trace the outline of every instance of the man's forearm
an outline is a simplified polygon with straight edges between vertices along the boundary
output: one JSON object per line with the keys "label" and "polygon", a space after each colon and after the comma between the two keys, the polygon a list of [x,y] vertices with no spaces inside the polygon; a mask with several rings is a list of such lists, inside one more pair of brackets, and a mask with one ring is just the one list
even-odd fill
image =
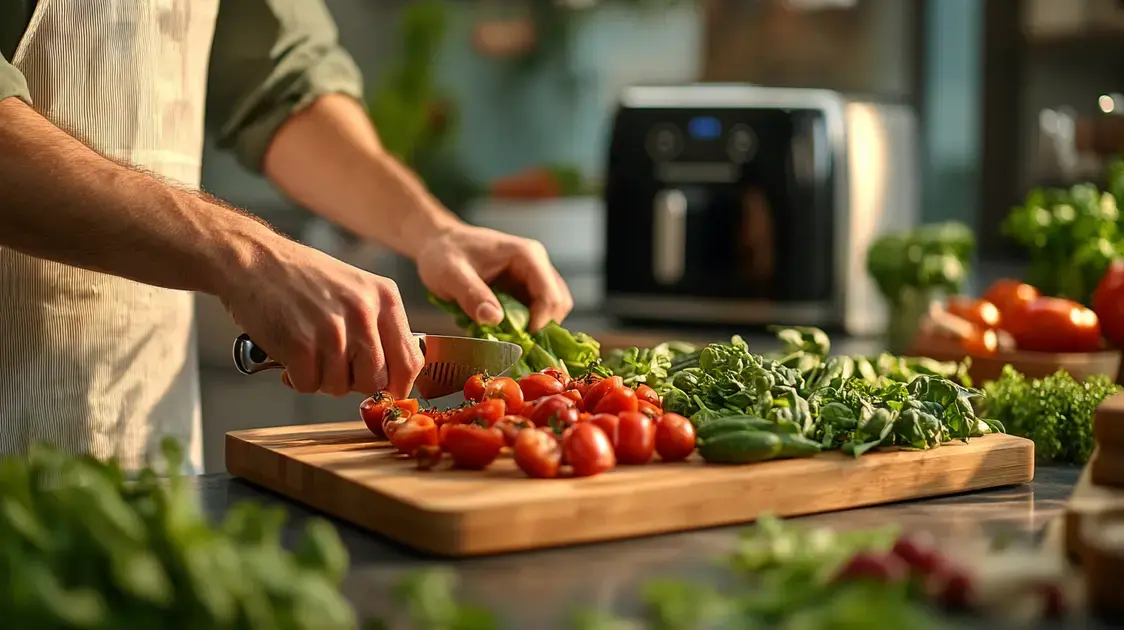
{"label": "man's forearm", "polygon": [[169,288],[220,293],[220,283],[234,268],[251,266],[271,239],[280,238],[266,226],[233,209],[224,208],[199,195],[169,186],[152,176],[111,162],[66,134],[16,98],[0,100],[0,245],[42,258]]}
{"label": "man's forearm", "polygon": [[366,239],[381,243],[404,255],[417,251],[424,239],[460,222],[433,198],[422,183],[408,168],[384,150],[362,106],[347,95],[325,95],[285,123],[276,134],[265,156],[264,172],[277,186],[295,201]]}

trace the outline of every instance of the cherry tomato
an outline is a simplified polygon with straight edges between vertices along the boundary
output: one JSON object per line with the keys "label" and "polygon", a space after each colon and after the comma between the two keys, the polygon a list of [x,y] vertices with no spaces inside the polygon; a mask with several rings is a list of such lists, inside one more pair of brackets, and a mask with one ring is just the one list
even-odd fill
{"label": "cherry tomato", "polygon": [[386,436],[383,427],[384,421],[388,412],[393,410],[392,415],[396,417],[403,416],[407,417],[418,411],[418,403],[416,399],[405,399],[396,401],[388,394],[384,392],[367,398],[360,405],[360,415],[369,430],[378,437]]}
{"label": "cherry tomato", "polygon": [[1124,347],[1124,261],[1116,261],[1111,264],[1098,284],[1092,298],[1092,306],[1099,319],[1101,328],[1105,337],[1117,347]]}
{"label": "cherry tomato", "polygon": [[469,469],[483,469],[490,465],[498,456],[505,444],[503,433],[499,429],[473,424],[449,424],[442,428],[441,446],[450,456],[456,466]]}
{"label": "cherry tomato", "polygon": [[662,410],[658,407],[645,400],[638,400],[637,405],[638,405],[636,410],[650,417],[654,420],[658,419],[663,414]]}
{"label": "cherry tomato", "polygon": [[554,367],[549,367],[542,370],[540,373],[550,376],[560,382],[564,388],[570,384],[571,380],[568,374],[567,374],[561,369]]}
{"label": "cherry tomato", "polygon": [[624,388],[623,379],[619,376],[614,376],[603,379],[589,387],[588,391],[581,393],[587,410],[596,413],[597,406],[601,399],[607,394],[612,391]]}
{"label": "cherry tomato", "polygon": [[443,452],[439,446],[427,445],[423,445],[416,451],[414,456],[419,470],[428,470],[433,468],[439,463],[443,456]]}
{"label": "cherry tomato", "polygon": [[513,457],[516,464],[524,473],[531,477],[538,478],[552,478],[557,477],[561,463],[561,447],[558,442],[551,434],[539,429],[524,429],[518,434],[513,449]]}
{"label": "cherry tomato", "polygon": [[535,427],[529,419],[522,416],[514,415],[503,416],[494,426],[502,432],[506,446],[513,447],[519,433],[524,429]]}
{"label": "cherry tomato", "polygon": [[659,397],[655,390],[648,385],[641,382],[635,389],[635,392],[638,399],[649,403],[656,408],[661,408],[661,402]]}
{"label": "cherry tomato", "polygon": [[554,433],[559,436],[567,429],[580,421],[580,413],[576,407],[569,407],[558,411],[555,415],[548,419],[545,427]]}
{"label": "cherry tomato", "polygon": [[634,412],[638,410],[638,402],[636,394],[633,390],[626,387],[621,387],[607,392],[597,403],[593,409],[594,413],[614,413],[619,414],[623,412]]}
{"label": "cherry tomato", "polygon": [[681,415],[673,413],[665,413],[656,424],[655,439],[655,450],[663,461],[670,462],[676,462],[684,460],[694,452],[696,445],[696,436],[694,427],[689,420]]}
{"label": "cherry tomato", "polygon": [[583,411],[579,413],[578,421],[581,422],[589,421],[594,415]]}
{"label": "cherry tomato", "polygon": [[948,298],[946,309],[950,314],[957,316],[975,325],[985,329],[991,329],[999,327],[1001,322],[1001,317],[998,307],[989,301],[957,295]]}
{"label": "cherry tomato", "polygon": [[412,455],[423,445],[439,446],[438,426],[428,415],[418,413],[398,425],[390,439],[392,444],[401,452],[407,455]]}
{"label": "cherry tomato", "polygon": [[463,392],[466,401],[479,402],[484,399],[486,385],[490,378],[484,374],[475,374],[469,378],[464,387]]}
{"label": "cherry tomato", "polygon": [[1102,343],[1098,318],[1093,311],[1073,301],[1058,298],[1040,297],[1022,307],[1007,329],[1011,334],[1020,350],[1047,352],[1092,352],[1102,349]]}
{"label": "cherry tomato", "polygon": [[524,401],[533,401],[548,396],[562,393],[565,389],[563,383],[549,375],[541,373],[532,373],[526,375],[519,379],[518,383],[522,393]]}
{"label": "cherry tomato", "polygon": [[485,386],[484,399],[501,399],[506,403],[506,408],[513,413],[517,413],[523,408],[524,402],[524,397],[519,385],[515,380],[508,377],[496,377],[487,382]]}
{"label": "cherry tomato", "polygon": [[564,457],[572,467],[574,476],[581,477],[596,475],[611,469],[616,465],[616,459],[612,445],[607,435],[593,423],[580,423],[568,429],[563,439],[563,448]]}
{"label": "cherry tomato", "polygon": [[506,403],[500,398],[489,398],[481,402],[459,410],[451,417],[450,424],[466,424],[475,423],[491,426],[507,413]]}
{"label": "cherry tomato", "polygon": [[381,437],[385,435],[382,429],[384,415],[386,411],[393,403],[393,398],[388,394],[384,392],[367,398],[361,402],[359,408],[361,418],[371,432],[377,436]]}
{"label": "cherry tomato", "polygon": [[543,427],[548,426],[552,419],[557,419],[562,412],[567,409],[576,409],[573,401],[565,396],[560,394],[543,398],[539,400],[530,414],[529,419],[538,427]]}
{"label": "cherry tomato", "polygon": [[[567,386],[568,390],[578,391],[584,399],[587,397],[591,388],[603,380],[603,378],[593,373],[588,373],[580,377],[572,380]],[[623,384],[623,380],[620,382]]]}
{"label": "cherry tomato", "polygon": [[959,340],[960,347],[970,356],[982,357],[995,355],[998,350],[998,337],[995,331],[991,329],[986,329],[974,328],[971,334]]}
{"label": "cherry tomato", "polygon": [[383,433],[389,439],[393,432],[399,426],[406,420],[413,415],[418,412],[418,403],[416,399],[404,399],[395,402],[394,406],[388,408],[383,415],[383,422],[382,427]]}
{"label": "cherry tomato", "polygon": [[655,451],[655,432],[656,426],[650,416],[634,411],[626,411],[619,414],[618,442],[615,446],[615,454],[618,462],[627,465],[637,465],[649,463]]}
{"label": "cherry tomato", "polygon": [[581,393],[576,390],[565,390],[560,394],[575,402],[575,406],[580,410],[585,410],[584,403]]}
{"label": "cherry tomato", "polygon": [[1004,321],[1015,312],[1019,311],[1023,306],[1038,297],[1039,293],[1035,287],[1013,279],[1000,279],[993,283],[982,297],[996,307],[1000,316],[1000,323],[1005,329]]}
{"label": "cherry tomato", "polygon": [[588,422],[600,428],[607,435],[614,450],[618,447],[618,434],[620,423],[620,419],[617,415],[611,414],[604,413],[591,416]]}

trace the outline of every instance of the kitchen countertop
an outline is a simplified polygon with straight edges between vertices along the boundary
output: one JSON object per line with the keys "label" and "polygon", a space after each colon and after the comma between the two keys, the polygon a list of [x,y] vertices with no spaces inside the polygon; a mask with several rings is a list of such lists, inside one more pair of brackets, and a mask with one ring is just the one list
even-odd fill
{"label": "kitchen countertop", "polygon": [[[416,569],[444,566],[455,568],[461,578],[461,593],[465,599],[499,612],[506,628],[562,628],[567,614],[578,606],[594,606],[623,613],[636,612],[638,586],[655,577],[700,578],[720,574],[716,561],[733,549],[743,525],[599,544],[454,561],[428,557],[344,523],[336,523],[351,556],[352,567],[343,589],[363,617],[385,612],[390,602],[388,592],[400,577]],[[926,530],[940,539],[978,542],[999,537],[1029,544],[1040,538],[1047,523],[1061,515],[1081,469],[1075,467],[1039,466],[1033,482],[1022,486],[803,517],[798,521],[841,529],[866,528],[897,522],[905,530]],[[249,499],[284,508],[290,517],[285,536],[290,545],[312,511],[225,474],[191,478],[207,513],[218,520],[238,501]]]}

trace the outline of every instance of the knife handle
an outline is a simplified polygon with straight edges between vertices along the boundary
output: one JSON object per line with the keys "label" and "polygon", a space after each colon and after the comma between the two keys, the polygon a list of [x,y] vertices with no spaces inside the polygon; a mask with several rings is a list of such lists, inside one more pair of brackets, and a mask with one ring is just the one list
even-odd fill
{"label": "knife handle", "polygon": [[[273,369],[283,369],[284,365],[270,358],[264,349],[254,343],[247,333],[243,333],[236,338],[233,345],[233,360],[238,371],[245,375],[251,375],[263,371]],[[426,353],[425,333],[412,333],[418,340],[423,357]]]}

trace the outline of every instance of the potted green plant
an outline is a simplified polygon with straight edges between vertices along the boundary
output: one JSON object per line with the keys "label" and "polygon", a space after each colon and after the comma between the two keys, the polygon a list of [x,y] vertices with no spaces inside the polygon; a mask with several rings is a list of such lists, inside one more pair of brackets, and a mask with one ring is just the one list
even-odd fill
{"label": "potted green plant", "polygon": [[975,248],[975,237],[969,227],[957,221],[923,225],[909,232],[883,235],[872,244],[867,253],[866,268],[889,305],[890,315],[886,333],[888,350],[896,354],[905,353],[913,341],[921,321],[933,300],[960,292],[968,275],[969,262]]}

